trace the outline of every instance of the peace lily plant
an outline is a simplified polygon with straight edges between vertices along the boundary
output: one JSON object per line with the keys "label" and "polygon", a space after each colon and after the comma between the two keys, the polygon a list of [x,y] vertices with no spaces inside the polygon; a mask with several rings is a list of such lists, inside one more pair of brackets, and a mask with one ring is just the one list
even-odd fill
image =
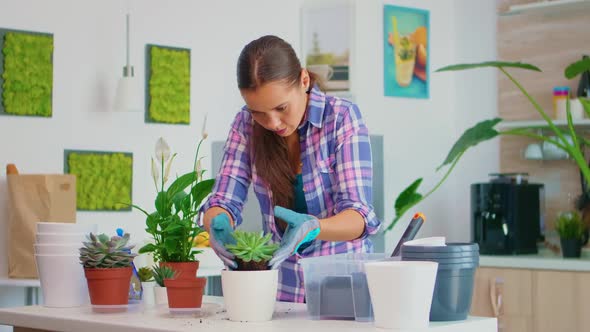
{"label": "peace lily plant", "polygon": [[203,179],[204,172],[199,155],[201,145],[208,136],[206,129],[206,116],[205,118],[201,137],[198,142],[192,170],[178,177],[166,188],[169,179],[172,163],[177,154],[171,154],[171,149],[163,138],[158,139],[155,149],[155,158],[151,159],[152,176],[157,194],[155,201],[155,211],[150,213],[138,206],[131,205],[146,214],[146,232],[152,236],[153,241],[140,248],[139,253],[152,253],[156,262],[195,262],[195,255],[201,252],[193,250],[193,241],[196,236],[203,231],[195,222],[201,203],[210,193],[214,183],[214,179]]}
{"label": "peace lily plant", "polygon": [[[567,129],[559,129],[544,109],[539,104],[507,70],[508,67],[541,72],[539,68],[530,64],[518,62],[481,62],[483,63],[463,64],[453,65],[441,68],[436,72],[465,70],[469,69],[491,67],[499,69],[523,94],[546,122],[554,137],[547,136],[540,134],[533,128],[528,127],[499,131],[494,128],[503,120],[499,118],[490,119],[477,123],[474,127],[467,129],[453,146],[444,161],[436,170],[437,171],[446,166],[450,166],[439,182],[430,191],[423,195],[417,191],[423,179],[419,178],[399,194],[395,202],[395,216],[392,222],[386,227],[386,231],[391,230],[397,222],[408,210],[428,197],[441,186],[453,170],[464,153],[470,148],[480,143],[494,138],[500,135],[512,135],[532,138],[552,144],[564,151],[576,162],[586,182],[590,184],[590,169],[583,153],[583,146],[590,146],[590,140],[576,133],[571,116],[569,98],[567,102]],[[585,58],[567,66],[564,73],[566,79],[572,79],[586,71],[590,70],[590,58]],[[590,99],[579,98],[587,117],[590,117]],[[566,139],[567,134],[571,136],[571,140]]]}

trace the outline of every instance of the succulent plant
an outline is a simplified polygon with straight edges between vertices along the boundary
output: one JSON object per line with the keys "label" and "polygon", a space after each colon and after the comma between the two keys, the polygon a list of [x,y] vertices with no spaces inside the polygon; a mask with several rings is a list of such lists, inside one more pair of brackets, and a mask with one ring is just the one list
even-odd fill
{"label": "succulent plant", "polygon": [[[278,244],[270,243],[271,238],[271,234],[262,235],[264,233],[254,232],[234,231],[233,236],[236,240],[236,244],[226,246],[227,249],[236,256],[238,264],[238,270],[257,270],[268,269],[266,264],[272,257],[274,253],[278,248]],[[243,263],[253,263],[244,265]]]}
{"label": "succulent plant", "polygon": [[148,282],[153,280],[153,278],[152,269],[148,267],[140,267],[138,271],[138,275],[141,282]]}
{"label": "succulent plant", "polygon": [[169,266],[162,266],[162,267],[155,265],[152,269],[152,275],[157,284],[162,287],[165,287],[164,283],[164,279],[169,279],[174,278],[175,272],[176,271],[172,270]]}
{"label": "succulent plant", "polygon": [[130,237],[129,233],[125,233],[123,237],[118,236],[114,236],[110,238],[105,234],[95,235],[91,232],[87,237],[87,241],[83,243],[84,247],[80,248],[80,261],[84,268],[115,268],[130,267],[136,254],[131,253],[131,250],[135,245],[127,245]]}

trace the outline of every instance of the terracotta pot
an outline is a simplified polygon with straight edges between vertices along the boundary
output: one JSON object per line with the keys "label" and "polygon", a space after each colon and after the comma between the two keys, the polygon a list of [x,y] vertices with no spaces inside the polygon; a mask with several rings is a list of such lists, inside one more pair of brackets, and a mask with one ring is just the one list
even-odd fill
{"label": "terracotta pot", "polygon": [[195,279],[199,265],[199,261],[194,262],[160,262],[160,266],[167,266],[174,270],[175,274],[174,279]]}
{"label": "terracotta pot", "polygon": [[204,289],[206,282],[206,278],[197,278],[193,279],[165,279],[164,282],[167,290],[168,304],[169,308],[200,308],[202,304],[202,300]]}
{"label": "terracotta pot", "polygon": [[125,268],[85,268],[84,271],[87,281],[91,304],[96,305],[124,305],[128,304],[130,281],[132,273],[132,267],[127,267]]}

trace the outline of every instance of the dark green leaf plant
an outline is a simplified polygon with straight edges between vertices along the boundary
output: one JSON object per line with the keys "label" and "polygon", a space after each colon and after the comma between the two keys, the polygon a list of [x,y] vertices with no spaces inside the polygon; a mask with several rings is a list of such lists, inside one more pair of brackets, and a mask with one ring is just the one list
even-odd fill
{"label": "dark green leaf plant", "polygon": [[201,167],[201,158],[199,158],[199,152],[202,142],[207,138],[207,134],[203,129],[203,134],[198,143],[193,166],[194,170],[178,177],[166,188],[172,162],[176,154],[170,155],[170,149],[167,143],[161,138],[156,143],[156,160],[152,159],[152,175],[157,193],[155,201],[155,211],[150,213],[136,205],[131,205],[145,214],[146,218],[146,232],[151,235],[154,243],[149,243],[140,248],[139,253],[152,253],[155,262],[192,262],[196,260],[195,255],[203,251],[193,250],[193,239],[204,230],[197,225],[196,220],[202,201],[211,193],[214,183],[214,179],[203,179],[205,171]]}
{"label": "dark green leaf plant", "polygon": [[[555,124],[548,114],[518,81],[508,72],[507,68],[521,69],[542,72],[534,65],[518,62],[509,62],[492,61],[488,62],[452,65],[438,69],[437,72],[454,71],[489,67],[498,69],[516,86],[529,101],[535,109],[546,122],[551,135],[544,135],[539,133],[538,128],[524,127],[498,131],[495,127],[503,120],[499,118],[490,119],[478,123],[473,127],[466,130],[452,147],[443,163],[436,170],[449,166],[442,177],[430,191],[423,195],[418,192],[419,187],[423,179],[421,178],[414,181],[405,189],[401,192],[395,201],[395,216],[391,223],[385,227],[385,231],[391,230],[403,215],[417,204],[423,201],[440,187],[448,177],[466,151],[470,148],[501,135],[509,135],[527,137],[552,144],[564,151],[575,161],[586,181],[590,184],[590,169],[583,155],[583,146],[590,146],[590,140],[579,134],[575,131],[570,110],[569,98],[566,106],[567,118],[567,129],[561,129]],[[590,59],[585,58],[571,64],[565,69],[564,76],[568,79],[572,79],[586,71],[590,70]],[[582,104],[587,117],[590,117],[590,99],[580,98]],[[567,135],[571,136],[571,140],[566,139]]]}

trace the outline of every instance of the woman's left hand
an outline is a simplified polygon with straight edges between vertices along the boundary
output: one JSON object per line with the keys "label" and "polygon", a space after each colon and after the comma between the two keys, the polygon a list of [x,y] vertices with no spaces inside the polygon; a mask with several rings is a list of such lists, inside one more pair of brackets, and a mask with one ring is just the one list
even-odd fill
{"label": "woman's left hand", "polygon": [[320,234],[320,221],[315,217],[310,215],[298,213],[288,209],[278,206],[274,207],[274,216],[284,220],[288,225],[288,226],[284,233],[280,248],[275,253],[269,264],[272,269],[276,269],[289,257],[296,253],[302,245],[311,243]]}

